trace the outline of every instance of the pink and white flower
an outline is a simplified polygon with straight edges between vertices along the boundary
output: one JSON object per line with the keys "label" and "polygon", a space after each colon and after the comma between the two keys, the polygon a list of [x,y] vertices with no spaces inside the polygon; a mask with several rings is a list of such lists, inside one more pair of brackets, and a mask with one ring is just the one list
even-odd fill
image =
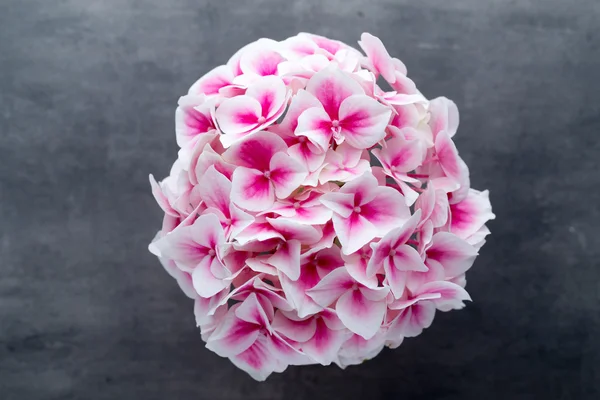
{"label": "pink and white flower", "polygon": [[370,288],[359,283],[353,279],[345,268],[339,268],[332,271],[306,293],[321,307],[328,307],[334,304],[338,316],[344,325],[352,332],[366,339],[373,337],[378,331],[386,313],[387,307],[385,299],[390,291],[386,287]]}
{"label": "pink and white flower", "polygon": [[302,224],[311,225],[318,225],[325,224],[332,219],[333,212],[320,202],[320,198],[325,191],[321,190],[318,187],[313,189],[307,190],[287,199],[279,200],[268,211],[279,215],[283,218]]}
{"label": "pink and white flower", "polygon": [[341,244],[343,254],[353,253],[375,238],[382,237],[395,227],[407,221],[410,216],[410,209],[405,205],[403,196],[393,188],[379,186],[376,178],[369,172],[344,185],[338,192],[325,193],[321,198],[321,202],[333,211],[333,224]]}
{"label": "pink and white flower", "polygon": [[287,297],[294,306],[299,317],[304,318],[320,311],[324,308],[318,304],[306,293],[317,284],[329,273],[335,269],[344,265],[344,262],[340,256],[340,250],[336,247],[322,249],[310,250],[301,255],[300,266],[300,276],[295,281],[282,274],[279,276],[282,287]]}
{"label": "pink and white flower", "polygon": [[215,167],[211,166],[204,174],[198,183],[198,194],[202,199],[206,207],[204,214],[212,213],[217,216],[223,228],[227,239],[231,240],[235,239],[238,234],[254,222],[253,216],[243,211],[231,202],[231,191],[232,183],[224,175],[217,171]]}
{"label": "pink and white flower", "polygon": [[367,266],[366,275],[372,276],[383,269],[387,283],[395,298],[400,298],[404,291],[408,271],[425,272],[429,270],[416,249],[407,244],[414,232],[420,219],[420,212],[417,212],[402,226],[391,231],[378,242],[371,244],[373,252]]}
{"label": "pink and white flower", "polygon": [[221,141],[226,148],[241,139],[270,125],[284,113],[288,99],[286,86],[280,78],[273,76],[265,76],[249,86],[245,94],[224,100],[217,109],[215,118],[222,132]]}
{"label": "pink and white flower", "polygon": [[346,143],[342,143],[335,150],[329,149],[324,161],[324,166],[319,176],[319,181],[323,183],[332,181],[347,182],[362,175],[366,172],[371,171],[371,166],[368,159],[363,158],[364,150],[353,148]]}
{"label": "pink and white flower", "polygon": [[238,166],[232,176],[232,201],[239,206],[251,211],[265,211],[274,204],[276,198],[285,199],[303,182],[307,175],[306,168],[287,154],[287,147],[284,141],[274,133],[260,132],[228,149],[224,155],[225,159]]}
{"label": "pink and white flower", "polygon": [[[373,358],[386,346],[394,349],[432,324],[436,311],[460,310],[470,298],[465,289],[466,275],[490,231],[485,224],[493,218],[488,192],[471,189],[468,169],[453,142],[459,122],[457,105],[443,96],[429,101],[411,80],[403,63],[391,55],[379,39],[365,32],[358,43],[365,54],[341,42],[303,32],[282,42],[262,38],[240,49],[228,61],[197,80],[177,104],[175,132],[179,151],[168,176],[159,183],[150,175],[151,192],[164,214],[162,226],[149,247],[186,296],[194,301],[195,322],[208,349],[224,357],[259,381],[292,365],[335,363],[342,368]],[[379,86],[385,80],[392,90]]]}
{"label": "pink and white flower", "polygon": [[216,214],[207,214],[197,218],[192,225],[179,227],[154,243],[154,247],[157,251],[159,256],[173,260],[180,269],[191,274],[194,287],[201,297],[211,297],[227,287],[227,278],[231,277],[232,271],[227,268],[224,259],[230,246],[226,243],[224,231]]}
{"label": "pink and white flower", "polygon": [[300,115],[295,133],[306,137],[314,144],[324,151],[328,148],[333,138],[338,145],[345,141],[355,148],[364,149],[372,146],[385,137],[385,128],[391,115],[391,110],[367,95],[359,83],[346,73],[335,69],[327,68],[316,74],[308,81],[306,90],[318,100],[320,105],[316,107],[309,108]]}

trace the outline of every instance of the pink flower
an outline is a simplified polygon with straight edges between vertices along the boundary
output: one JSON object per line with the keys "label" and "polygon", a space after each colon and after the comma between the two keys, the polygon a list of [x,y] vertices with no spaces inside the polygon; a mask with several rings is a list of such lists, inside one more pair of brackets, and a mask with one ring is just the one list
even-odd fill
{"label": "pink flower", "polygon": [[396,137],[387,141],[382,149],[373,149],[372,153],[381,163],[385,174],[393,178],[400,187],[407,200],[407,205],[412,205],[418,196],[415,187],[419,188],[421,183],[414,175],[410,176],[410,172],[418,168],[423,162],[425,155],[425,149],[421,140],[413,140],[409,141],[402,137]]}
{"label": "pink flower", "polygon": [[324,151],[328,148],[332,138],[339,144],[346,141],[353,147],[361,149],[370,147],[385,137],[385,129],[391,114],[391,110],[365,94],[363,87],[344,72],[333,69],[324,69],[312,77],[307,83],[307,92],[315,96],[320,103],[320,106],[307,109],[299,117],[295,135],[304,135],[314,144]]}
{"label": "pink flower", "polygon": [[444,281],[435,281],[424,284],[411,298],[397,301],[390,305],[390,310],[396,310],[397,315],[391,320],[388,330],[388,335],[395,337],[400,336],[411,337],[419,335],[423,329],[428,328],[433,320],[436,308],[442,311],[448,311],[452,309],[459,309],[464,307],[463,301],[471,299],[467,292],[460,286],[450,282]]}
{"label": "pink flower", "polygon": [[370,288],[377,288],[379,283],[377,277],[373,274],[369,274],[367,271],[368,264],[373,254],[372,248],[367,244],[357,251],[348,255],[344,254],[341,255],[344,262],[344,266],[352,278],[363,285]]}
{"label": "pink flower", "polygon": [[364,150],[356,149],[350,146],[346,143],[342,143],[335,150],[329,149],[324,161],[325,164],[319,176],[319,181],[323,183],[331,181],[347,182],[352,180],[371,170],[370,163],[368,159],[363,158],[363,154]]}
{"label": "pink flower", "polygon": [[342,253],[347,254],[353,253],[375,238],[382,237],[395,227],[405,222],[410,216],[410,210],[405,206],[403,196],[397,191],[391,188],[379,186],[375,177],[371,174],[365,173],[360,177],[346,184],[337,192],[326,193],[321,198],[321,202],[334,212],[333,219],[334,227],[342,246]]}
{"label": "pink flower", "polygon": [[283,238],[277,245],[273,254],[265,261],[269,264],[275,267],[292,280],[297,280],[301,274],[300,262],[302,245],[311,245],[318,242],[321,238],[322,234],[319,229],[309,225],[299,224],[292,221],[279,218],[280,219],[268,219],[268,221]]}
{"label": "pink flower", "polygon": [[294,133],[297,127],[299,116],[307,109],[320,106],[319,101],[313,96],[304,90],[300,90],[293,98],[289,108],[283,120],[276,128],[277,132],[283,137],[289,147],[288,154],[304,163],[309,171],[312,172],[322,167],[326,156],[326,152],[308,140],[306,136],[296,136]]}
{"label": "pink flower", "polygon": [[179,227],[153,244],[158,251],[160,256],[172,259],[181,270],[191,273],[194,287],[201,297],[210,297],[219,292],[227,286],[226,279],[231,276],[231,272],[225,265],[224,258],[228,251],[223,229],[216,215],[212,214],[207,214],[197,218],[192,225]]}
{"label": "pink flower", "polygon": [[387,282],[394,296],[398,298],[403,294],[407,275],[407,271],[411,271],[426,272],[428,269],[417,251],[407,243],[414,232],[420,219],[420,214],[418,211],[402,226],[391,231],[378,242],[372,243],[373,253],[368,263],[366,272],[367,276],[372,276],[383,268]]}
{"label": "pink flower", "polygon": [[321,311],[323,307],[317,304],[306,292],[317,284],[330,272],[343,265],[343,261],[340,256],[340,252],[337,247],[316,250],[310,250],[301,255],[300,266],[300,275],[295,281],[284,275],[280,275],[280,281],[287,298],[291,301],[297,311],[298,317],[303,318]]}
{"label": "pink flower", "polygon": [[223,357],[229,357],[234,364],[247,372],[257,380],[263,380],[276,370],[285,369],[285,356],[295,351],[272,329],[270,321],[273,317],[274,312],[270,303],[266,303],[266,309],[258,300],[255,294],[251,294],[246,300],[231,307],[214,331],[209,337],[206,347]]}
{"label": "pink flower", "polygon": [[280,215],[281,217],[301,224],[312,225],[319,225],[327,223],[331,219],[333,214],[331,210],[324,206],[320,201],[323,192],[316,188],[311,190],[307,190],[287,199],[277,201],[270,210],[270,212]]}
{"label": "pink flower", "polygon": [[[164,214],[161,227],[149,247],[186,296],[194,301],[194,319],[207,348],[232,362],[256,380],[265,380],[271,373],[284,371],[288,365],[335,364],[343,368],[374,357],[386,346],[394,349],[432,324],[436,311],[460,310],[470,298],[465,290],[466,276],[490,232],[485,223],[493,218],[488,192],[471,189],[468,169],[453,141],[459,122],[457,105],[443,97],[428,101],[409,77],[404,63],[391,56],[380,39],[365,32],[358,43],[365,54],[339,41],[305,33],[280,41],[262,38],[241,48],[223,65],[213,69],[193,84],[187,95],[180,98],[175,115],[176,141],[180,148],[168,176],[158,183],[150,174],[151,192]],[[392,89],[379,86],[384,80]]]}
{"label": "pink flower", "polygon": [[224,100],[218,108],[215,115],[216,120],[222,132],[221,141],[226,148],[244,137],[258,131],[272,123],[284,113],[287,102],[287,90],[282,80],[273,76],[266,76],[251,84],[244,95]]}
{"label": "pink flower", "polygon": [[225,153],[224,158],[239,166],[234,172],[232,184],[232,201],[241,207],[253,211],[263,211],[272,206],[276,198],[284,199],[297,189],[307,175],[306,168],[287,154],[287,147],[282,139],[274,134],[266,132],[260,132],[233,146]]}
{"label": "pink flower", "polygon": [[366,339],[373,337],[380,327],[386,312],[387,306],[385,300],[389,292],[387,288],[369,288],[357,282],[350,276],[345,268],[339,268],[334,270],[325,277],[315,286],[306,292],[317,304],[323,307],[328,307],[335,303],[335,309],[339,318],[348,329]]}
{"label": "pink flower", "polygon": [[217,216],[224,230],[225,236],[230,240],[235,239],[237,235],[251,224],[254,220],[253,216],[244,212],[230,201],[232,183],[212,165],[202,176],[198,184],[198,193],[207,208],[203,214],[211,213]]}

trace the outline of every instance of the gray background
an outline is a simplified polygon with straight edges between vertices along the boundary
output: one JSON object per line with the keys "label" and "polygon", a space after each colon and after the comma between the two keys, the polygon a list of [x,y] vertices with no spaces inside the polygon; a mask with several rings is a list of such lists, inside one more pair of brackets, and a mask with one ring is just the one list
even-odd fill
{"label": "gray background", "polygon": [[[306,1],[111,0],[0,0],[0,399],[394,399],[597,399],[600,395],[600,175],[598,170],[600,154],[600,3],[596,0],[452,0]],[[192,305],[145,247],[161,224],[161,214],[149,191],[148,172],[163,178],[176,156],[173,115],[176,102],[194,80],[251,40],[264,36],[282,39],[300,31],[311,31],[355,44],[363,30],[380,36],[391,53],[406,62],[410,75],[429,98],[444,94],[457,102],[462,115],[457,145],[471,169],[473,187],[490,189],[497,220],[489,224],[493,234],[467,279],[474,302],[461,312],[439,313],[432,327],[394,351],[386,350],[377,359],[343,371],[334,366],[291,368],[259,385],[228,362],[205,349],[194,326]]]}

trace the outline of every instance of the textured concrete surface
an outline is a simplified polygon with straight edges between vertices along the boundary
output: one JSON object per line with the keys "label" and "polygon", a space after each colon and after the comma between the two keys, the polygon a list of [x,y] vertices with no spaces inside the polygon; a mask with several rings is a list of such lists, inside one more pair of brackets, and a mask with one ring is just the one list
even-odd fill
{"label": "textured concrete surface", "polygon": [[[600,3],[595,0],[453,0],[232,1],[186,0],[1,0],[0,5],[0,398],[4,400],[55,399],[422,399],[600,399],[600,50]],[[407,64],[410,74],[427,96],[447,95],[458,103],[462,117],[457,143],[471,169],[474,188],[489,188],[497,220],[490,224],[493,234],[469,276],[469,289],[475,301],[463,311],[438,315],[432,329],[370,362],[342,371],[335,367],[291,368],[259,385],[229,363],[206,350],[194,326],[192,306],[145,248],[160,224],[160,213],[150,194],[146,175],[164,176],[176,154],[173,119],[176,100],[193,81],[249,41],[266,35],[280,40],[299,31],[310,31],[355,43],[363,30],[380,36],[391,52]]]}

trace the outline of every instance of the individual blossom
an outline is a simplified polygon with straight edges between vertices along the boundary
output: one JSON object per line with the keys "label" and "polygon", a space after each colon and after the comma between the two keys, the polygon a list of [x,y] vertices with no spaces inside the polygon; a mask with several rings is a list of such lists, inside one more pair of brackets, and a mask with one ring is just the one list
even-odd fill
{"label": "individual blossom", "polygon": [[260,132],[228,149],[224,154],[224,158],[239,167],[233,172],[232,183],[232,201],[239,206],[250,211],[265,211],[274,204],[276,198],[285,199],[303,182],[307,175],[305,167],[286,153],[287,147],[284,141],[277,135],[267,132]]}
{"label": "individual blossom", "polygon": [[323,151],[329,147],[332,138],[338,145],[345,141],[353,147],[361,149],[371,147],[385,136],[385,128],[389,120],[391,113],[389,109],[374,99],[366,95],[360,84],[345,72],[331,68],[323,70],[316,74],[308,81],[306,91],[319,101],[319,106],[310,108],[305,111],[300,115],[295,133],[306,137]]}
{"label": "individual blossom", "polygon": [[333,211],[333,223],[344,254],[351,254],[375,238],[383,236],[395,227],[399,226],[410,217],[410,209],[405,206],[403,197],[399,192],[392,188],[379,185],[375,177],[367,172],[356,179],[345,184],[339,191],[327,193],[322,196],[321,202]]}

